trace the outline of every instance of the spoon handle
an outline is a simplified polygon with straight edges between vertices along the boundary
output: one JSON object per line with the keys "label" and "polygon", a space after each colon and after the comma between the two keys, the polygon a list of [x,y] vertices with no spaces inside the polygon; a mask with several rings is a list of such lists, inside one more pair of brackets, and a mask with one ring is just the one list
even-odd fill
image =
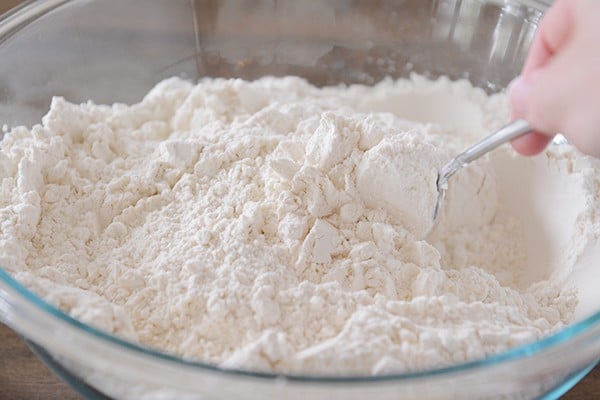
{"label": "spoon handle", "polygon": [[464,164],[467,164],[488,152],[493,150],[499,146],[532,130],[527,121],[521,119],[517,119],[504,126],[494,133],[468,148],[462,153],[457,156]]}
{"label": "spoon handle", "polygon": [[471,146],[458,155],[448,163],[442,167],[438,175],[437,183],[438,196],[433,216],[433,221],[435,221],[439,213],[447,187],[449,178],[466,165],[498,147],[498,146],[527,133],[533,130],[526,120],[516,119],[485,138],[479,142]]}
{"label": "spoon handle", "polygon": [[485,138],[479,142],[471,146],[458,155],[441,169],[440,174],[440,181],[444,183],[458,170],[473,161],[503,144],[513,139],[530,132],[532,129],[526,120],[516,119]]}

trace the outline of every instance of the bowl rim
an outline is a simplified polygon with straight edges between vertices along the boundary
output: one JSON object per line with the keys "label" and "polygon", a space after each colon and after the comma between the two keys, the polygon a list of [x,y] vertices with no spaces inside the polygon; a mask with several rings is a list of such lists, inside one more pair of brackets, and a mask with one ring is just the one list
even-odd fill
{"label": "bowl rim", "polygon": [[2,14],[0,14],[0,43],[11,37],[13,34],[29,23],[58,7],[73,0],[26,0]]}
{"label": "bowl rim", "polygon": [[[5,269],[0,265],[0,318],[18,332],[19,328],[10,317],[11,306],[23,304],[32,306],[38,311],[50,316],[58,325],[79,331],[98,341],[127,350],[141,356],[148,356],[158,361],[164,361],[199,371],[208,371],[228,375],[233,375],[270,380],[329,384],[350,383],[369,383],[410,380],[471,371],[532,357],[589,333],[597,334],[600,339],[600,310],[582,320],[567,326],[551,335],[531,343],[515,347],[488,357],[440,368],[429,369],[415,372],[375,375],[322,375],[288,374],[253,371],[246,369],[227,368],[205,362],[185,359],[130,341],[84,323],[74,318],[47,302],[20,283]],[[36,19],[72,0],[28,0],[0,16],[0,43],[24,26]],[[538,8],[549,6],[553,0],[520,0],[523,4]],[[5,288],[17,296],[11,298]]]}

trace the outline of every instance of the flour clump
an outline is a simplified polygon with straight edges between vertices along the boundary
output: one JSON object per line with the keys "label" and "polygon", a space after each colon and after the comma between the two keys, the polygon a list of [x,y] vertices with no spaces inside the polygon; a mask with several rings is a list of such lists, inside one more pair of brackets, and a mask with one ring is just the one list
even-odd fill
{"label": "flour clump", "polygon": [[[507,147],[471,166],[452,183],[445,212],[431,235],[424,241],[434,207],[436,170],[473,140],[506,120],[505,96],[488,96],[464,82],[430,81],[416,76],[409,80],[386,80],[373,87],[360,86],[317,88],[298,78],[263,78],[253,82],[207,78],[196,85],[174,77],[157,84],[138,105],[97,105],[91,102],[76,105],[56,97],[42,123],[31,128],[17,127],[7,132],[1,144],[0,263],[17,279],[50,302],[84,322],[145,345],[182,356],[229,367],[302,374],[378,374],[422,370],[485,357],[548,335],[571,321],[578,296],[541,262],[536,277],[522,274],[538,257],[525,248],[522,223],[503,199],[507,188],[499,171],[516,157]],[[380,98],[410,98],[419,92],[419,100],[450,95],[468,106],[471,131],[462,124],[442,124],[434,113],[425,121],[399,109],[381,107]],[[569,176],[588,172],[565,168],[561,174]]]}

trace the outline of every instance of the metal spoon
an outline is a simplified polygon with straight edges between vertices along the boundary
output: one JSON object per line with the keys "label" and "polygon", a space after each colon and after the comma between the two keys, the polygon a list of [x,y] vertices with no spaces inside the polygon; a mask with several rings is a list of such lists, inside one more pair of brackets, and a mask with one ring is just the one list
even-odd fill
{"label": "metal spoon", "polygon": [[499,146],[532,130],[531,126],[525,121],[521,119],[517,119],[499,129],[499,130],[488,136],[479,142],[471,146],[458,155],[448,163],[442,167],[438,174],[436,185],[437,185],[438,195],[433,217],[434,224],[439,215],[448,185],[448,179],[462,168],[483,155],[493,150]]}

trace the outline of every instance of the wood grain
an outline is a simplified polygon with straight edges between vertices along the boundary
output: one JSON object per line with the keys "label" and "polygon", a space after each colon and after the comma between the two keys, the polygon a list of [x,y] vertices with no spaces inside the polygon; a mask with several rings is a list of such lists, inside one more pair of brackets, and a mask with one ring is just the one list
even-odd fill
{"label": "wood grain", "polygon": [[0,0],[0,13],[2,13],[17,5],[23,1],[24,0]]}
{"label": "wood grain", "polygon": [[[81,400],[82,398],[44,366],[32,353],[22,340],[6,326],[0,324],[0,400]],[[598,366],[566,395],[562,398],[566,400],[577,400],[600,399],[600,366]]]}
{"label": "wood grain", "polygon": [[0,399],[23,400],[53,400],[57,399],[70,400],[78,400],[82,399],[69,386],[64,383],[42,364],[33,354],[21,339],[5,325],[0,324]]}

